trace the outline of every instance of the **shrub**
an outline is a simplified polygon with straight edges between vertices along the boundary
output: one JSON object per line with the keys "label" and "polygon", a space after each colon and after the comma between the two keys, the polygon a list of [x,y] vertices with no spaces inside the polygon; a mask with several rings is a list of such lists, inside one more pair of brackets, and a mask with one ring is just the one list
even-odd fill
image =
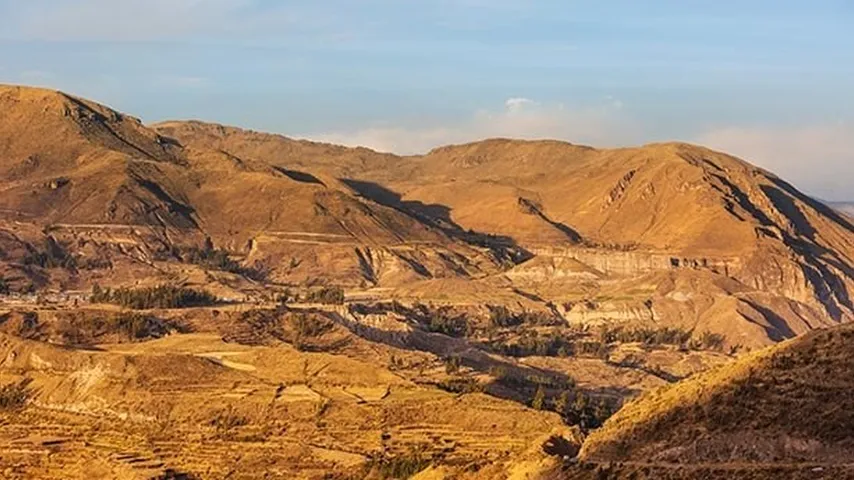
{"label": "shrub", "polygon": [[225,410],[221,411],[210,420],[208,424],[215,428],[218,437],[225,438],[229,438],[232,434],[233,430],[249,424],[249,419],[239,414],[231,406]]}
{"label": "shrub", "polygon": [[[57,323],[55,332],[63,343],[74,345],[84,345],[96,343],[104,340],[104,337],[118,336],[120,341],[134,341],[152,338],[161,338],[173,330],[183,331],[180,327],[168,321],[162,320],[156,317],[135,312],[123,312],[115,314],[101,314],[93,312],[70,312],[61,314]],[[113,341],[112,337],[107,341]]]}
{"label": "shrub", "polygon": [[447,374],[452,375],[456,374],[459,372],[461,365],[461,361],[460,357],[452,356],[444,359],[445,369]]}
{"label": "shrub", "polygon": [[465,337],[470,332],[470,328],[464,314],[455,313],[450,307],[443,307],[432,310],[425,310],[422,305],[422,311],[415,319],[424,326],[427,331],[434,333],[438,333],[453,337]]}
{"label": "shrub", "polygon": [[557,326],[565,324],[565,321],[553,314],[546,312],[531,312],[527,311],[519,313],[513,312],[503,306],[490,306],[490,317],[489,322],[490,326],[498,328],[505,328],[518,326],[523,324],[533,326]]}
{"label": "shrub", "polygon": [[370,471],[375,472],[382,479],[407,479],[412,477],[429,467],[433,461],[414,451],[407,454],[389,458],[379,458],[369,460],[367,467]]}
{"label": "shrub", "polygon": [[21,411],[26,405],[32,395],[33,391],[30,386],[32,379],[25,378],[17,382],[10,383],[0,386],[0,411],[9,412]]}
{"label": "shrub", "polygon": [[706,331],[701,334],[701,336],[692,343],[692,348],[699,349],[722,351],[727,338],[721,334],[717,334]]}
{"label": "shrub", "polygon": [[458,377],[440,382],[437,386],[441,389],[451,393],[460,394],[464,394],[479,393],[484,391],[484,387],[476,379],[467,377]]}
{"label": "shrub", "polygon": [[520,325],[524,322],[519,316],[515,315],[503,306],[494,307],[490,306],[490,317],[489,322],[492,327],[503,328],[512,327]]}
{"label": "shrub", "polygon": [[147,338],[158,338],[167,334],[170,329],[166,323],[156,317],[134,313],[121,313],[111,318],[112,330],[124,335],[131,340],[135,340]]}
{"label": "shrub", "polygon": [[574,355],[575,351],[575,344],[558,334],[554,333],[547,335],[541,335],[533,331],[526,331],[514,343],[504,342],[492,342],[487,346],[495,352],[504,355],[515,357],[538,356],[558,356],[565,357]]}
{"label": "shrub", "polygon": [[301,313],[294,313],[285,317],[290,330],[289,341],[296,349],[301,351],[313,349],[310,342],[328,332],[333,328],[332,322],[325,318],[316,315]]}
{"label": "shrub", "polygon": [[573,401],[569,403],[569,394],[566,392],[562,393],[555,403],[555,411],[563,416],[566,423],[570,425],[578,425],[585,432],[601,427],[607,419],[611,417],[620,407],[620,401],[608,398],[596,398],[588,396],[583,392],[579,391],[575,393]]}
{"label": "shrub", "polygon": [[95,284],[90,299],[91,303],[110,303],[137,310],[161,308],[183,308],[215,305],[218,301],[217,297],[207,291],[169,285],[162,285],[154,287],[135,289],[120,288],[115,290],[109,289],[103,289]]}
{"label": "shrub", "polygon": [[71,271],[75,271],[77,267],[77,262],[75,258],[66,251],[65,247],[51,237],[47,237],[44,242],[41,248],[37,247],[28,247],[28,252],[21,262],[25,265],[34,265],[43,268],[63,268]]}
{"label": "shrub", "polygon": [[258,280],[263,280],[266,276],[265,272],[258,268],[245,267],[238,262],[232,259],[232,253],[224,249],[219,249],[215,248],[210,238],[207,238],[203,247],[180,247],[176,246],[172,247],[172,255],[187,263],[195,264],[207,269],[228,272]]}
{"label": "shrub", "polygon": [[650,328],[640,328],[630,329],[622,327],[603,327],[599,333],[599,340],[603,343],[607,344],[614,343],[642,343],[647,346],[664,345],[675,345],[680,346],[688,343],[691,339],[692,335],[691,331],[672,327]]}
{"label": "shrub", "polygon": [[531,402],[531,408],[538,410],[543,410],[545,405],[545,391],[541,384],[537,389],[535,394]]}
{"label": "shrub", "polygon": [[322,289],[310,292],[306,295],[305,300],[308,303],[314,303],[332,305],[343,305],[345,301],[345,294],[343,288],[339,287],[324,287]]}

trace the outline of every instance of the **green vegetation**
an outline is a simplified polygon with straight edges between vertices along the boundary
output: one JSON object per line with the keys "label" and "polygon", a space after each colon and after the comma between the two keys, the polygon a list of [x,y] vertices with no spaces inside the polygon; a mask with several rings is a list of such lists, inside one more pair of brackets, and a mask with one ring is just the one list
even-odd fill
{"label": "green vegetation", "polygon": [[32,247],[28,246],[28,252],[21,262],[25,265],[31,265],[43,268],[63,268],[72,271],[76,271],[77,267],[77,261],[72,255],[68,253],[64,247],[51,237],[47,237],[41,247]]}
{"label": "green vegetation", "polygon": [[290,331],[289,338],[290,343],[298,350],[302,351],[313,350],[313,341],[330,331],[333,327],[332,322],[325,318],[316,315],[300,313],[294,313],[284,317],[287,323]]}
{"label": "green vegetation", "polygon": [[198,265],[206,269],[221,271],[232,273],[256,280],[263,280],[266,276],[263,271],[257,268],[244,267],[241,263],[232,259],[232,253],[224,249],[215,248],[210,238],[207,238],[203,247],[180,247],[176,246],[172,247],[172,256],[179,258],[182,262]]}
{"label": "green vegetation", "polygon": [[368,471],[373,473],[383,479],[398,479],[402,480],[410,478],[414,476],[427,468],[432,464],[432,460],[425,457],[420,453],[414,450],[406,454],[388,458],[374,458],[370,459],[366,467]]}
{"label": "green vegetation", "polygon": [[263,344],[273,339],[290,344],[295,348],[301,351],[323,351],[334,347],[334,345],[325,344],[321,341],[323,336],[334,328],[334,323],[322,313],[307,311],[296,311],[290,310],[286,307],[280,307],[276,309],[253,309],[242,314],[239,321],[245,325],[248,337],[242,338],[240,342],[246,344]]}
{"label": "green vegetation", "polygon": [[543,410],[545,406],[545,391],[542,385],[538,386],[535,394],[531,401],[531,408],[538,410]]}
{"label": "green vegetation", "polygon": [[722,351],[727,338],[721,334],[717,334],[709,332],[703,332],[698,339],[694,339],[691,346],[695,349]]}
{"label": "green vegetation", "polygon": [[16,412],[24,409],[34,391],[29,387],[33,379],[25,378],[19,381],[6,384],[0,386],[0,412]]}
{"label": "green vegetation", "polygon": [[109,303],[119,305],[127,308],[139,310],[161,308],[161,309],[184,308],[215,305],[219,300],[214,295],[206,291],[170,285],[163,285],[152,287],[135,289],[121,288],[113,290],[109,288],[103,289],[97,283],[93,288],[90,299],[91,303]]}
{"label": "green vegetation", "polygon": [[309,292],[306,295],[304,301],[310,303],[333,305],[343,305],[345,301],[345,294],[343,288],[335,286],[330,287],[323,287],[322,289]]}
{"label": "green vegetation", "polygon": [[454,311],[451,307],[444,306],[437,308],[433,308],[422,305],[417,305],[414,310],[414,317],[417,323],[421,324],[428,332],[437,333],[457,338],[464,337],[469,334],[471,330],[465,315]]}
{"label": "green vegetation", "polygon": [[462,365],[461,358],[456,356],[451,356],[443,359],[445,366],[446,374],[453,375],[458,374]]}
{"label": "green vegetation", "polygon": [[181,327],[175,324],[156,317],[135,312],[123,312],[105,315],[93,312],[75,312],[62,315],[56,325],[55,333],[63,343],[73,345],[85,345],[97,343],[107,337],[118,337],[119,341],[135,341],[154,338],[160,338],[172,331],[184,331]]}
{"label": "green vegetation", "polygon": [[484,386],[479,383],[476,379],[468,377],[457,377],[440,382],[437,387],[448,392],[458,394],[463,394],[480,393],[484,391]]}
{"label": "green vegetation", "polygon": [[599,340],[603,343],[609,344],[616,343],[641,343],[648,346],[661,345],[673,345],[680,346],[688,344],[692,336],[692,331],[669,327],[655,328],[629,328],[619,326],[615,327],[603,327],[599,332]]}
{"label": "green vegetation", "polygon": [[552,400],[552,409],[563,417],[565,422],[571,425],[578,425],[584,432],[599,428],[620,408],[620,401],[605,397],[591,397],[580,391],[571,394],[565,391],[560,394],[557,398]]}
{"label": "green vegetation", "polygon": [[575,342],[555,332],[548,334],[540,334],[535,331],[526,331],[512,341],[495,341],[487,343],[488,348],[493,351],[503,355],[515,357],[538,356],[555,356],[566,357],[575,355]]}
{"label": "green vegetation", "polygon": [[522,325],[535,326],[556,326],[565,324],[567,322],[553,314],[546,312],[513,312],[503,306],[489,306],[490,312],[489,325],[494,328],[505,328],[514,327]]}
{"label": "green vegetation", "polygon": [[648,347],[664,345],[672,345],[695,350],[709,350],[722,351],[727,338],[723,335],[704,331],[698,338],[694,338],[694,331],[672,327],[650,328],[639,328],[631,329],[623,327],[604,327],[599,332],[599,340],[604,344],[619,343],[641,343]]}

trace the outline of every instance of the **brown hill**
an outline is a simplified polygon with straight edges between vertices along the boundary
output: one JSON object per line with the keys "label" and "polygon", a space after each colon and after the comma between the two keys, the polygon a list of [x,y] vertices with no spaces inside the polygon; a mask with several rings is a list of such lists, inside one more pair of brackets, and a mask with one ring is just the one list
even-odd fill
{"label": "brown hill", "polygon": [[850,349],[854,328],[847,325],[816,332],[743,358],[738,361],[642,397],[626,406],[586,440],[582,453],[583,459],[601,462],[627,462],[677,464],[716,464],[727,465],[801,464],[850,465],[854,456],[854,399],[850,394],[854,357]]}
{"label": "brown hill", "polygon": [[174,245],[199,244],[205,236],[272,274],[273,279],[303,282],[315,277],[332,278],[354,284],[429,277],[480,275],[495,269],[494,259],[397,210],[352,195],[350,189],[336,180],[307,172],[283,169],[268,163],[243,159],[213,147],[187,148],[132,119],[102,106],[56,92],[18,87],[1,87],[0,108],[5,112],[0,125],[2,171],[0,213],[8,220],[25,221],[51,228],[56,238],[73,243],[82,236],[91,237],[93,231],[110,232],[113,245],[129,241],[115,237],[116,228],[148,227],[139,247],[153,257],[167,254]]}
{"label": "brown hill", "polygon": [[495,293],[496,303],[531,301],[555,310],[571,323],[622,323],[657,328],[663,324],[726,335],[728,345],[763,345],[852,317],[854,227],[846,217],[804,195],[774,175],[724,154],[685,144],[663,144],[629,149],[601,150],[552,141],[529,142],[497,140],[440,148],[425,156],[401,157],[298,140],[198,122],[168,122],[151,127],[97,104],[47,90],[3,86],[0,97],[5,115],[0,123],[2,170],[0,213],[6,220],[5,233],[26,244],[23,256],[6,258],[5,269],[18,269],[26,258],[37,258],[46,271],[29,270],[20,284],[52,285],[50,267],[84,255],[81,245],[89,245],[91,265],[116,265],[115,258],[131,256],[136,263],[176,260],[175,247],[201,246],[206,236],[243,266],[280,283],[332,282],[354,287],[403,289],[405,297],[430,299],[445,288],[441,283],[412,283],[416,280],[455,278],[474,280],[470,290]]}
{"label": "brown hill", "polygon": [[521,246],[532,259],[505,273],[519,289],[566,306],[569,319],[580,317],[604,321],[669,322],[683,327],[729,334],[732,344],[763,344],[802,333],[822,324],[852,319],[851,291],[854,286],[854,226],[849,219],[804,195],[780,178],[733,157],[689,144],[663,144],[616,150],[601,150],[554,141],[526,142],[500,139],[437,149],[424,156],[396,158],[359,149],[348,149],[196,122],[172,122],[156,127],[190,145],[213,145],[234,155],[263,160],[284,168],[304,168],[310,164],[330,177],[338,177],[358,194],[397,209],[467,241]]}

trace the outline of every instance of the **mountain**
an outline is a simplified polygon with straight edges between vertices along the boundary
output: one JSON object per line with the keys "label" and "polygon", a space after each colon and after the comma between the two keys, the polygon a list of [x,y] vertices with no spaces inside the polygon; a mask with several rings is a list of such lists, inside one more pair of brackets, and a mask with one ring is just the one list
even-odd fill
{"label": "mountain", "polygon": [[555,141],[494,140],[440,148],[422,156],[399,158],[362,149],[348,149],[198,122],[169,122],[155,127],[161,133],[198,147],[209,145],[237,156],[268,162],[283,168],[303,169],[311,167],[352,187],[355,193],[439,228],[456,237],[492,245],[510,245],[522,251],[524,261],[501,274],[522,290],[565,307],[566,318],[605,322],[626,321],[670,324],[727,334],[732,344],[763,345],[804,332],[821,325],[852,319],[854,227],[849,219],[805,195],[780,178],[729,155],[686,144],[661,144],[607,151]]}
{"label": "mountain", "polygon": [[661,464],[740,466],[744,468],[802,466],[845,467],[854,459],[854,407],[850,393],[854,357],[850,349],[854,328],[847,325],[812,333],[753,354],[675,385],[646,395],[626,406],[586,440],[581,456],[585,461]]}
{"label": "mountain", "polygon": [[[270,272],[271,280],[299,282],[325,278],[355,285],[429,277],[482,275],[497,270],[498,261],[489,254],[459,241],[396,210],[357,196],[338,180],[239,157],[216,148],[190,148],[143,125],[139,121],[99,105],[57,92],[19,87],[1,87],[0,108],[5,112],[0,124],[0,174],[0,212],[6,219],[51,227],[54,239],[71,244],[79,235],[115,235],[119,228],[144,227],[150,238],[139,240],[136,246],[148,258],[166,255],[175,246],[200,243],[204,238],[244,256],[247,262]],[[113,246],[131,240],[114,238]]]}
{"label": "mountain", "polygon": [[86,99],[42,89],[0,86],[0,413],[0,476],[15,478],[253,478],[263,471],[282,478],[375,478],[462,479],[549,478],[704,478],[704,467],[722,479],[745,464],[764,471],[753,478],[781,478],[765,464],[777,455],[843,477],[849,440],[845,347],[854,313],[854,227],[849,218],[767,171],[723,153],[677,142],[619,149],[599,149],[562,142],[497,139],[439,148],[421,156],[395,156],[195,121],[172,121],[151,125]]}

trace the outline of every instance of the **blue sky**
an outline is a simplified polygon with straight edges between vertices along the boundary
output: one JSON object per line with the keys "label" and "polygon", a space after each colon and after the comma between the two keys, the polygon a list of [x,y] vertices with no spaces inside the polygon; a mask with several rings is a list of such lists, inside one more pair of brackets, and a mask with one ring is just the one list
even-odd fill
{"label": "blue sky", "polygon": [[649,0],[283,0],[0,0],[0,82],[49,86],[98,100],[151,122],[176,118],[197,118],[287,134],[405,153],[423,152],[436,145],[496,136],[561,139],[604,146],[618,146],[665,140],[686,140],[727,150],[777,172],[811,193],[834,199],[854,199],[854,0]]}

